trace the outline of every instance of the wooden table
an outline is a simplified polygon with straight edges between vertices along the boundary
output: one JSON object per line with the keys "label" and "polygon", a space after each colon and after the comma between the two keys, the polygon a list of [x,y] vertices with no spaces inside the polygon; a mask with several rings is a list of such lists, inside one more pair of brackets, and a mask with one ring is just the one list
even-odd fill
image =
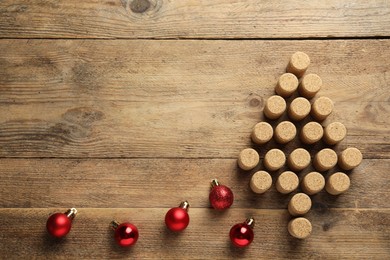
{"label": "wooden table", "polygon": [[[37,0],[2,0],[0,4],[0,244],[1,259],[56,258],[160,258],[211,258],[316,258],[336,259],[343,258],[390,258],[390,89],[390,3],[384,0],[329,1],[185,0],[73,0],[59,1]],[[352,183],[349,191],[337,197],[322,192],[313,197],[313,207],[307,217],[314,225],[310,238],[301,241],[290,237],[286,227],[290,217],[285,208],[291,195],[279,195],[274,186],[264,195],[251,194],[247,186],[252,173],[239,171],[235,161],[240,150],[251,146],[250,133],[253,126],[264,119],[262,112],[265,100],[272,94],[278,77],[284,72],[291,53],[300,50],[310,55],[312,63],[308,71],[321,75],[324,85],[319,95],[330,97],[335,103],[334,113],[323,124],[340,120],[348,129],[347,138],[334,149],[339,151],[346,147],[358,147],[364,154],[363,163],[349,174]],[[48,237],[45,228],[46,219],[52,212],[63,211],[74,206],[80,211],[66,240],[56,241]],[[109,224],[112,219],[134,222],[140,230],[140,238],[136,246],[127,251],[115,245]],[[229,227],[251,215],[256,218],[255,239],[251,246],[244,250],[232,248],[228,236]],[[187,230],[179,235],[168,232],[163,221],[166,211],[186,199],[190,201],[191,222]],[[210,180],[216,177],[234,191],[235,201],[231,209],[221,213],[210,209],[208,198]],[[295,142],[283,148],[287,154],[300,143]],[[309,148],[313,155],[321,146],[317,145]],[[262,158],[267,147],[258,147]]]}

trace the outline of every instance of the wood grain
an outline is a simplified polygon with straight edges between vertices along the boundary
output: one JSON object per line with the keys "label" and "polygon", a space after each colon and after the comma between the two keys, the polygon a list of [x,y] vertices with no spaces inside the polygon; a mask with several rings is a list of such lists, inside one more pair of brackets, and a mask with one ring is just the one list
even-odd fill
{"label": "wood grain", "polygon": [[362,150],[365,158],[390,158],[389,130],[390,94],[387,87],[390,83],[390,53],[382,51],[390,48],[390,40],[289,41],[125,41],[1,40],[0,45],[0,112],[0,157],[123,158],[145,157],[152,158],[235,158],[240,150],[251,145],[249,136],[253,126],[263,119],[262,112],[264,100],[272,94],[278,77],[283,73],[291,53],[296,50],[303,50],[311,56],[313,62],[308,71],[317,73],[323,78],[324,86],[319,95],[326,95],[335,101],[335,111],[324,124],[337,120],[345,124],[348,130],[347,139],[338,147],[355,146]]}
{"label": "wood grain", "polygon": [[[390,253],[390,234],[389,229],[390,209],[371,210],[361,209],[344,209],[325,211],[311,211],[308,216],[313,225],[313,231],[311,237],[303,241],[299,241],[290,237],[287,231],[287,224],[290,217],[286,210],[252,209],[230,210],[222,214],[210,209],[191,208],[189,212],[191,219],[190,224],[184,233],[176,234],[167,231],[162,220],[167,210],[163,208],[145,209],[97,209],[83,208],[79,209],[79,215],[74,219],[73,228],[65,240],[57,241],[49,238],[45,230],[45,221],[50,213],[67,209],[36,209],[0,209],[0,222],[3,237],[0,252],[3,258],[21,258],[27,255],[32,258],[68,259],[73,258],[91,259],[102,258],[143,258],[164,259],[168,258],[187,259],[211,258],[215,259],[260,258],[266,259],[317,258],[335,259],[360,257],[358,259],[387,259]],[[140,238],[136,245],[128,250],[117,247],[113,241],[113,232],[109,227],[109,223],[114,219],[121,221],[130,221],[139,227]],[[254,228],[255,238],[250,247],[243,250],[232,247],[228,238],[229,228],[236,223],[244,221],[247,216],[253,216],[258,220]],[[14,250],[17,243],[19,250]]]}
{"label": "wood grain", "polygon": [[[107,160],[97,159],[93,160],[87,159],[0,159],[0,165],[2,176],[2,184],[0,188],[0,207],[30,208],[71,206],[80,207],[103,208],[107,207],[118,208],[124,207],[135,208],[144,208],[169,207],[187,199],[193,207],[198,207],[206,208],[210,207],[208,197],[211,179],[216,178],[223,184],[229,186],[233,190],[235,197],[233,208],[252,208],[285,209],[292,195],[280,195],[275,188],[276,178],[285,168],[277,173],[272,174],[273,182],[271,189],[261,196],[250,192],[249,181],[252,175],[259,167],[251,172],[244,172],[239,170],[235,159],[113,159]],[[390,199],[390,181],[387,176],[390,160],[366,160],[357,168],[349,173],[351,180],[351,187],[345,194],[338,196],[332,196],[323,191],[313,197],[313,208],[326,210],[330,208],[388,208]],[[314,169],[309,168],[298,175],[301,181],[306,173]],[[334,168],[330,173],[339,170]]]}
{"label": "wood grain", "polygon": [[390,36],[390,7],[387,0],[362,1],[348,1],[330,0],[326,1],[296,0],[291,1],[271,0],[262,1],[252,0],[243,1],[231,0],[198,1],[188,0],[167,1],[163,0],[85,0],[81,6],[77,0],[57,1],[48,1],[36,0],[32,1],[12,0],[0,1],[0,37],[13,38],[125,38],[129,39],[148,38],[289,38],[324,37],[328,38],[337,37],[357,37]]}
{"label": "wood grain", "polygon": [[[390,259],[390,180],[388,176],[390,157],[390,51],[390,6],[387,0],[326,1],[234,0],[194,1],[190,0],[88,0],[82,1],[2,0],[0,7],[0,259],[109,259],[113,258],[156,259]],[[323,124],[340,120],[348,129],[347,138],[334,149],[338,151],[353,145],[363,151],[364,163],[349,173],[352,188],[340,196],[331,196],[324,191],[312,197],[313,207],[307,216],[314,226],[312,236],[300,242],[287,233],[287,223],[291,218],[286,210],[290,195],[280,195],[273,186],[263,195],[253,194],[248,186],[252,173],[263,165],[248,173],[238,169],[236,159],[242,148],[255,147],[262,158],[268,149],[277,147],[288,153],[301,145],[314,155],[324,144],[304,145],[297,141],[284,146],[277,146],[274,142],[261,146],[252,145],[249,132],[256,123],[263,120],[262,111],[266,99],[273,94],[278,77],[284,72],[290,56],[294,51],[305,51],[313,60],[307,73],[318,73],[325,83],[319,94],[335,100],[335,111]],[[66,211],[66,207],[75,207],[80,210],[66,239],[54,240],[44,231],[48,214]],[[181,235],[168,232],[163,222],[166,211],[186,199],[190,201],[191,224]],[[136,246],[127,251],[115,245],[109,224],[113,219],[135,223],[141,232]],[[256,217],[255,240],[250,247],[243,250],[232,247],[228,237],[229,227],[251,216]],[[208,198],[211,179],[216,177],[234,191],[235,201],[231,209],[221,213],[210,209]],[[313,168],[309,168],[299,174],[300,179]],[[272,174],[274,184],[280,172]],[[296,125],[299,129],[309,118]],[[337,167],[324,175],[339,171]]]}

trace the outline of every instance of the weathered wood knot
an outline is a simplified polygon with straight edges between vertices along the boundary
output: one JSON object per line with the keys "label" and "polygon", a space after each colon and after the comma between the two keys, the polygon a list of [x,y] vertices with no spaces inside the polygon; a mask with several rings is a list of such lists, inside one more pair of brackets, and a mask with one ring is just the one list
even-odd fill
{"label": "weathered wood knot", "polygon": [[247,98],[250,107],[262,107],[264,102],[262,97],[256,94],[252,93],[250,93],[250,94]]}
{"label": "weathered wood knot", "polygon": [[249,103],[251,105],[249,106],[255,107],[259,106],[261,102],[260,100],[256,98],[252,98]]}
{"label": "weathered wood knot", "polygon": [[332,226],[333,225],[329,222],[327,222],[323,224],[322,227],[323,231],[325,231],[325,232],[329,230]]}
{"label": "weathered wood knot", "polygon": [[142,13],[146,11],[150,8],[151,4],[149,0],[133,0],[130,4],[130,9],[135,13]]}

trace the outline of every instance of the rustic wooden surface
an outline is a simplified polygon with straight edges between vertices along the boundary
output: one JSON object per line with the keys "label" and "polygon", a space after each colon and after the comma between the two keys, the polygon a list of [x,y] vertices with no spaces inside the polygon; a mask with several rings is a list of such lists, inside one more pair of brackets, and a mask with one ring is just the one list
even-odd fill
{"label": "rustic wooden surface", "polygon": [[216,0],[212,1],[196,0],[84,0],[82,5],[78,0],[57,1],[41,0],[24,1],[20,0],[2,0],[0,4],[0,32],[4,37],[17,38],[129,38],[252,38],[352,37],[388,36],[390,25],[389,4],[387,0],[373,0],[369,1],[361,0],[350,1],[330,0],[325,1],[297,0],[292,0],[287,3],[283,0],[267,0],[263,1],[253,0],[240,1],[236,0]]}
{"label": "rustic wooden surface", "polygon": [[[123,258],[196,259],[241,258],[390,259],[390,89],[390,5],[388,1],[247,1],[227,0],[205,1],[180,0],[54,1],[37,0],[31,1],[0,1],[0,181],[0,256],[5,259],[54,258]],[[287,233],[288,214],[286,206],[291,195],[279,195],[274,186],[262,196],[250,192],[248,185],[251,173],[237,169],[236,158],[241,149],[252,146],[249,135],[253,126],[263,119],[262,111],[266,98],[272,94],[278,77],[284,72],[290,55],[297,50],[307,52],[313,61],[308,72],[319,73],[325,85],[320,93],[335,101],[335,111],[323,124],[338,120],[347,126],[348,136],[335,150],[354,145],[363,151],[363,164],[349,173],[352,183],[349,191],[337,197],[322,192],[313,197],[313,208],[307,216],[313,224],[313,234],[307,239],[299,242]],[[45,232],[45,222],[50,213],[64,210],[75,206],[79,213],[67,238],[61,241],[52,240]],[[140,229],[139,243],[128,251],[114,245],[109,224],[112,219],[134,222]],[[163,222],[165,211],[186,199],[190,201],[191,224],[183,234],[173,234],[167,231]],[[215,177],[233,189],[236,198],[232,208],[222,213],[210,209],[208,199],[209,181]],[[251,246],[244,250],[233,248],[227,238],[230,226],[252,215],[256,218],[255,239]],[[287,154],[301,143],[297,141],[282,147]],[[275,143],[258,148],[261,156]],[[324,145],[308,147],[313,155]],[[299,174],[301,179],[310,168]]]}

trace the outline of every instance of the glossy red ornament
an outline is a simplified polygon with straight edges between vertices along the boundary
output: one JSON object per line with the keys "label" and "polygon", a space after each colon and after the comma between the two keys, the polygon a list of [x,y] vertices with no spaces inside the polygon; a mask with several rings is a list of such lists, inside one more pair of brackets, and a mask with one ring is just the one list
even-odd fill
{"label": "glossy red ornament", "polygon": [[209,199],[212,206],[214,208],[218,210],[223,210],[230,207],[233,203],[234,198],[233,193],[230,188],[226,187],[228,186],[220,185],[217,180],[218,179],[214,179],[211,183],[212,188],[210,193],[209,195]]}
{"label": "glossy red ornament", "polygon": [[175,231],[176,232],[184,230],[188,225],[190,220],[189,217],[188,213],[189,203],[185,201],[181,203],[179,207],[172,208],[166,213],[165,220],[166,225],[171,231]]}
{"label": "glossy red ornament", "polygon": [[115,241],[116,239],[117,244],[123,247],[128,247],[133,245],[137,242],[139,235],[139,234],[138,230],[136,226],[130,223],[125,223],[119,224],[118,222],[114,221],[111,224],[115,232],[114,235]]}
{"label": "glossy red ornament", "polygon": [[247,246],[253,241],[254,237],[253,227],[254,225],[254,219],[252,218],[248,218],[244,223],[240,223],[233,226],[230,231],[229,235],[232,242],[236,247],[245,247]]}
{"label": "glossy red ornament", "polygon": [[73,208],[66,211],[68,212],[62,213],[57,213],[53,214],[49,217],[47,221],[46,226],[48,233],[54,237],[59,238],[66,236],[69,232],[71,228],[72,221],[76,214],[77,214],[77,209]]}

